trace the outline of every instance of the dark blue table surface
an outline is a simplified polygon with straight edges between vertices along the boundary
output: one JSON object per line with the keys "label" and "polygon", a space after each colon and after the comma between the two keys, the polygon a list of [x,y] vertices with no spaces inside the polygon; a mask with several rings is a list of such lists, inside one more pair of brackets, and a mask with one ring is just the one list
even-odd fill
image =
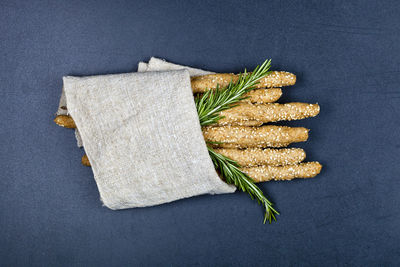
{"label": "dark blue table surface", "polygon": [[[203,265],[305,265],[318,266],[347,265],[400,265],[400,164],[400,114],[400,1],[341,1],[0,1],[0,143],[0,266],[101,266],[168,265],[180,266]],[[276,224],[262,225],[262,209],[244,193],[214,196],[200,196],[150,208],[111,211],[101,205],[91,169],[81,166],[80,159],[84,151],[76,147],[73,131],[56,126],[52,121],[58,105],[63,75],[87,75],[136,71],[137,63],[152,56],[161,57],[174,62],[221,72],[237,72],[246,67],[251,69],[268,57],[272,59],[274,68],[294,72],[298,78],[297,85],[285,89],[281,102],[300,101],[321,104],[319,117],[285,124],[311,128],[310,141],[296,146],[305,148],[308,160],[319,160],[324,166],[322,173],[315,179],[265,183],[260,186],[275,203],[281,213]]]}

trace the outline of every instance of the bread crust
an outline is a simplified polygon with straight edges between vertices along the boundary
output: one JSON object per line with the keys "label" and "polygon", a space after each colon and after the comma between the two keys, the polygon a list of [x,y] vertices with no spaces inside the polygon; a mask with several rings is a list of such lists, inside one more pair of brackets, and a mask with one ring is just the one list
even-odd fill
{"label": "bread crust", "polygon": [[304,160],[306,156],[306,154],[304,150],[300,148],[294,148],[272,149],[269,148],[265,149],[256,148],[240,149],[232,149],[220,148],[218,149],[214,149],[214,151],[236,161],[240,166],[245,167],[252,167],[262,165],[278,166],[298,164]]}
{"label": "bread crust", "polygon": [[[257,183],[262,182],[276,180],[291,180],[297,178],[312,178],[319,174],[323,166],[318,162],[306,162],[292,165],[277,166],[265,165],[253,167],[242,167],[241,170],[247,174]],[[91,166],[89,161],[87,155],[83,155],[81,161],[84,166]]]}
{"label": "bread crust", "polygon": [[260,89],[255,89],[250,91],[243,96],[245,97],[249,97],[241,102],[254,103],[260,104],[267,103],[272,103],[277,101],[282,96],[282,92],[281,88],[273,88],[265,89],[267,88],[264,88]]}

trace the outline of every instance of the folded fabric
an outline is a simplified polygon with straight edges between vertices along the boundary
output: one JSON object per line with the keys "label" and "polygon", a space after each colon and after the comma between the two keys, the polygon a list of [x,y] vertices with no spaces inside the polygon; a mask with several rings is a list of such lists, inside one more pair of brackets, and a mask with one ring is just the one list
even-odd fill
{"label": "folded fabric", "polygon": [[[143,62],[139,62],[137,71],[140,72],[154,71],[158,71],[179,70],[184,69],[188,70],[190,76],[195,76],[211,74],[216,73],[204,70],[176,64],[168,62],[162,59],[152,57],[148,63]],[[65,96],[64,88],[63,88],[59,103],[58,109],[56,115],[67,115],[68,111],[67,104]],[[82,141],[78,129],[75,129],[75,135],[77,142],[77,147],[82,147]]]}
{"label": "folded fabric", "polygon": [[138,65],[138,72],[153,71],[158,71],[177,70],[184,69],[188,70],[190,76],[197,76],[210,74],[214,74],[214,72],[212,72],[200,69],[176,64],[168,62],[162,59],[152,57],[149,61],[148,63],[140,62]]}
{"label": "folded fabric", "polygon": [[220,179],[211,162],[201,130],[192,94],[188,69],[175,71],[149,72],[85,77],[64,77],[64,90],[69,113],[74,120],[80,133],[85,150],[90,161],[103,204],[112,209],[120,209],[155,205],[197,195],[235,192],[235,187],[227,184]]}

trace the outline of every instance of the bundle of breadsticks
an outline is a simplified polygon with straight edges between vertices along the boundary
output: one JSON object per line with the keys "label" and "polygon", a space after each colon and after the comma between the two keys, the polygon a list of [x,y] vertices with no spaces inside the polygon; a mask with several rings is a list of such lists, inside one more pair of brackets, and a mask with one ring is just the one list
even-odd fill
{"label": "bundle of breadsticks", "polygon": [[[307,141],[309,129],[301,127],[292,127],[271,125],[272,122],[298,120],[315,116],[320,112],[319,104],[297,103],[299,102],[281,104],[277,102],[283,93],[281,87],[294,85],[297,79],[294,74],[282,71],[275,71],[259,81],[256,89],[247,93],[247,98],[234,107],[222,112],[223,119],[219,120],[216,124],[202,128],[204,138],[213,147],[215,151],[234,160],[242,167],[242,171],[246,173],[256,182],[275,180],[290,180],[296,178],[311,178],[320,173],[322,167],[319,162],[304,162],[306,155],[305,150],[298,148],[284,148],[293,143]],[[209,90],[213,90],[218,86],[223,89],[231,82],[235,82],[239,75],[223,73],[214,74],[206,71],[199,71],[205,75],[191,76],[191,86],[194,95],[201,94]],[[74,121],[68,114],[67,107],[60,102],[60,107],[54,122],[59,125],[68,128],[76,128]],[[149,63],[153,62],[159,67],[167,64],[168,69],[178,69],[184,67],[152,58]],[[81,161],[83,165],[90,166],[89,158],[85,154]],[[139,72],[141,67],[151,71],[151,64],[143,63],[139,67]],[[186,67],[191,74],[200,72],[193,69]],[[77,137],[79,142],[79,135],[77,131]]]}

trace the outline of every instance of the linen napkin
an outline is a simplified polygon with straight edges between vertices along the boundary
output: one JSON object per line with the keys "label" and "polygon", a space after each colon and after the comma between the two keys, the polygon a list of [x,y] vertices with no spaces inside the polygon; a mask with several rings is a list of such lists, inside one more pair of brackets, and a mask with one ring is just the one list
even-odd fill
{"label": "linen napkin", "polygon": [[[188,70],[190,76],[197,76],[201,75],[214,74],[215,72],[208,71],[200,69],[182,65],[172,63],[162,59],[151,57],[148,63],[143,62],[139,62],[137,71],[140,72],[154,71],[158,71],[179,70],[184,69]],[[68,113],[67,104],[65,96],[64,88],[62,88],[62,91],[57,112],[56,111],[56,115],[67,115]],[[75,129],[75,135],[78,148],[83,146],[81,138],[78,129]]]}
{"label": "linen napkin", "polygon": [[184,69],[188,70],[190,76],[197,76],[201,75],[214,74],[214,72],[212,72],[196,68],[194,68],[187,66],[180,65],[168,62],[162,59],[152,57],[149,61],[148,63],[143,62],[139,62],[138,67],[138,72],[153,71],[158,71],[177,70]]}
{"label": "linen napkin", "polygon": [[[83,77],[64,77],[64,101],[79,130],[86,153],[90,161],[102,202],[111,209],[122,209],[155,205],[197,195],[227,193],[234,192],[236,188],[223,182],[216,172],[209,156],[198,119],[190,84],[189,70],[182,69],[170,71],[153,71],[124,74],[106,75]],[[150,61],[146,68],[153,66]]]}

